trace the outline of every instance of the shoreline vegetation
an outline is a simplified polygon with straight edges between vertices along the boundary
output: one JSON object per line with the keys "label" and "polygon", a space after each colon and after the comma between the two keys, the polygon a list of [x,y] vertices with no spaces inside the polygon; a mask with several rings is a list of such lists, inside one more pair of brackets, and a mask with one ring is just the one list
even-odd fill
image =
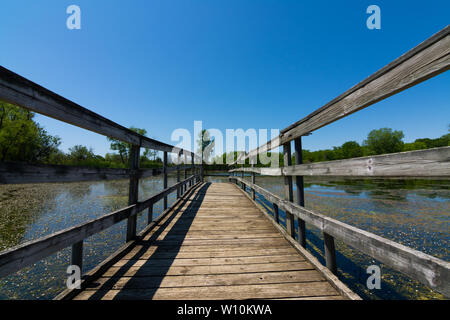
{"label": "shoreline vegetation", "polygon": [[[92,148],[84,145],[75,145],[65,152],[59,149],[61,138],[50,134],[34,120],[34,113],[14,105],[0,101],[0,162],[24,162],[28,163],[106,168],[128,168],[130,145],[115,139],[107,138],[110,143],[111,153],[107,153],[103,156],[95,154]],[[366,139],[360,144],[355,141],[347,141],[340,146],[336,146],[331,149],[327,149],[312,151],[303,149],[303,163],[308,163],[346,159],[367,156],[450,146],[450,133],[445,134],[438,138],[433,139],[427,138],[421,138],[409,143],[403,141],[404,132],[389,128],[381,128],[370,131]],[[205,167],[210,170],[229,170],[225,160],[232,158],[236,160],[241,151],[235,151],[210,159],[205,159]],[[144,149],[140,162],[140,168],[161,168],[163,164],[158,152],[154,150]],[[204,149],[214,141],[209,138],[209,132],[205,130],[197,143],[202,144]],[[148,134],[145,129],[130,127],[130,129],[142,135]],[[263,165],[258,158],[255,167],[269,167],[271,163]],[[278,153],[279,165],[283,167],[283,153]],[[249,159],[246,159],[244,166],[249,166]],[[269,152],[267,156],[269,157],[273,154]]]}

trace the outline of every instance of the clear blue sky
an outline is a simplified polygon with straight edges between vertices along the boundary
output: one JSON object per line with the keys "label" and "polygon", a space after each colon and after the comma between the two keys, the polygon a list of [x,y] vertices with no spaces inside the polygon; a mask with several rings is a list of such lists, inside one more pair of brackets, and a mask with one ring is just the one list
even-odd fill
{"label": "clear blue sky", "polygon": [[[268,128],[283,128],[316,109],[443,28],[450,23],[450,1],[370,1],[204,0],[124,1],[98,0],[44,1],[2,0],[0,4],[0,64],[120,124],[145,128],[149,136],[170,143],[171,132],[177,128],[193,129],[193,120],[203,120],[204,128]],[[446,133],[450,122],[450,72],[439,76],[315,132],[304,140],[304,147],[313,150],[335,146],[349,140],[362,141],[371,129],[385,127],[404,130],[406,142],[421,137],[437,137]],[[76,144],[90,145],[99,155],[108,152],[109,145],[104,137],[39,115],[37,119],[51,133],[61,137],[63,151]],[[66,29],[66,7],[72,4],[80,5],[82,13],[82,30]],[[381,30],[367,30],[365,9],[373,3],[381,8]]]}

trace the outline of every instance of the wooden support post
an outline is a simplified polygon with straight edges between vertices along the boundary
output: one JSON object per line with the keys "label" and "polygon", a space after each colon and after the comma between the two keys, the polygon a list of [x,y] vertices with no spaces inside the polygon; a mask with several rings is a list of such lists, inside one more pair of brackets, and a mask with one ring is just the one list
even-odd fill
{"label": "wooden support post", "polygon": [[[192,153],[191,156],[192,172],[193,177],[195,174],[195,164],[194,153]],[[194,185],[193,184],[193,180],[190,180],[190,186]]]}
{"label": "wooden support post", "polygon": [[273,204],[274,215],[274,219],[279,225],[279,212],[278,205],[274,203]]}
{"label": "wooden support post", "polygon": [[[253,184],[257,183],[254,181],[256,180],[255,175],[255,174],[253,171],[251,174],[251,183]],[[253,187],[251,190],[251,195],[253,200],[255,200],[256,196],[255,198],[255,190]],[[254,164],[252,162],[252,168],[254,168]]]}
{"label": "wooden support post", "polygon": [[[285,196],[285,200],[292,202],[293,200],[293,191],[292,176],[285,176],[284,179]],[[295,238],[295,234],[294,217],[290,212],[286,212],[286,228],[287,232],[291,237]],[[290,142],[283,145],[284,162],[284,166],[290,166],[292,161],[291,160],[291,147]]]}
{"label": "wooden support post", "polygon": [[[245,185],[242,181],[241,183],[241,187],[245,192],[246,188]],[[241,178],[244,179],[244,171],[242,171],[241,174]],[[242,170],[244,167],[244,165],[242,165]]]}
{"label": "wooden support post", "polygon": [[[297,199],[297,204],[304,207],[304,181],[303,176],[295,176],[296,189]],[[298,241],[302,247],[306,248],[306,232],[305,221],[297,217],[298,227]],[[294,140],[295,150],[295,164],[298,165],[303,163],[302,156],[302,144],[301,137]]]}
{"label": "wooden support post", "polygon": [[151,204],[148,209],[148,220],[147,224],[150,224],[153,220],[153,204]]}
{"label": "wooden support post", "polygon": [[324,247],[326,264],[327,268],[334,274],[337,274],[337,270],[336,257],[334,239],[332,236],[324,232],[323,234],[324,240]]}
{"label": "wooden support post", "polygon": [[[163,189],[166,189],[168,186],[168,155],[167,151],[164,152],[163,163]],[[163,206],[163,210],[166,210],[168,206],[167,196],[164,196],[164,198],[163,202],[164,202]]]}
{"label": "wooden support post", "polygon": [[[134,171],[131,175],[130,179],[129,188],[129,198],[128,205],[132,205],[137,203],[138,199],[138,192],[139,180],[137,172],[139,168],[140,148],[141,147],[134,145],[131,146],[130,157],[129,161],[130,163],[130,169]],[[136,228],[137,214],[128,218],[127,225],[127,231],[126,240],[127,242],[133,240],[136,236]]]}
{"label": "wooden support post", "polygon": [[[188,154],[184,153],[184,168],[185,166],[184,173],[184,179],[185,181],[188,177],[188,173],[186,168],[187,162],[187,155]],[[187,184],[186,182],[183,186],[184,191],[183,192],[183,193],[187,191]]]}
{"label": "wooden support post", "polygon": [[[177,183],[181,182],[180,181],[180,171],[181,153],[182,152],[181,150],[178,154],[177,163]],[[177,190],[177,198],[178,200],[181,196],[182,192],[182,188],[180,187],[178,187]]]}
{"label": "wooden support post", "polygon": [[78,242],[77,242],[72,245],[71,261],[71,265],[75,265],[79,267],[80,271],[80,274],[82,274],[83,254],[83,240]]}

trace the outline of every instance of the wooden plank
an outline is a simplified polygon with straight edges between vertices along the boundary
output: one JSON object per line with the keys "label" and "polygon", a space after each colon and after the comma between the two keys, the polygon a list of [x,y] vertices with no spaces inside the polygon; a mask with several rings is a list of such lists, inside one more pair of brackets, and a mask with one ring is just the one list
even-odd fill
{"label": "wooden plank", "polygon": [[328,234],[324,232],[323,234],[324,240],[324,254],[327,268],[332,272],[332,273],[337,275],[336,251],[335,249],[334,238]]}
{"label": "wooden plank", "polygon": [[172,247],[173,246],[203,246],[238,245],[244,246],[245,245],[259,246],[263,247],[266,245],[281,245],[285,243],[285,240],[280,237],[276,238],[265,238],[243,239],[213,239],[197,240],[193,239],[175,240],[152,240],[150,244],[163,247],[166,246]]}
{"label": "wooden plank", "polygon": [[187,258],[183,259],[178,259],[175,255],[171,258],[159,259],[149,259],[141,258],[128,260],[124,259],[113,265],[113,267],[150,267],[158,267],[203,266],[210,266],[233,265],[256,264],[276,263],[297,262],[305,261],[305,259],[297,253],[293,253],[295,254],[268,256],[244,257],[220,258],[199,258],[191,259]]}
{"label": "wooden plank", "polygon": [[277,263],[266,263],[235,265],[188,266],[171,266],[167,267],[159,266],[141,266],[135,267],[133,266],[124,268],[118,267],[112,267],[104,273],[104,277],[111,277],[118,273],[122,276],[144,277],[147,276],[184,275],[207,274],[225,274],[244,273],[257,272],[280,271],[309,270],[314,269],[307,261],[301,261],[299,262]]}
{"label": "wooden plank", "polygon": [[121,299],[125,300],[129,299],[138,300],[152,299],[157,300],[161,299],[166,300],[184,300],[188,297],[193,300],[204,300],[217,299],[221,300],[225,297],[238,300],[249,299],[263,299],[274,298],[297,297],[306,297],[332,295],[337,295],[336,291],[329,283],[322,281],[317,282],[266,284],[251,285],[223,286],[189,287],[142,289],[108,290],[85,290],[76,297],[75,300],[85,300],[95,296],[100,297],[105,300],[116,299]]}
{"label": "wooden plank", "polygon": [[302,270],[300,271],[270,272],[231,274],[219,274],[197,275],[171,276],[135,277],[102,277],[98,279],[91,285],[89,289],[103,290],[108,289],[136,289],[159,288],[194,287],[220,286],[280,283],[299,283],[323,281],[326,280],[316,270]]}
{"label": "wooden plank", "polygon": [[[139,182],[139,178],[135,175],[131,175],[129,184],[128,205],[136,205],[138,201]],[[131,170],[139,170],[140,152],[140,147],[133,145],[131,147],[129,158],[129,165]],[[137,216],[133,215],[128,218],[127,225],[126,238],[126,242],[133,240],[136,236],[136,232]]]}
{"label": "wooden plank", "polygon": [[[286,201],[293,202],[293,182],[291,176],[284,176],[284,196]],[[288,211],[286,211],[286,230],[290,236],[295,238],[294,216]],[[283,146],[284,165],[291,166],[291,144],[286,142]]]}
{"label": "wooden plank", "polygon": [[312,225],[318,228],[322,231],[340,240],[363,253],[368,255],[392,268],[405,274],[410,277],[447,296],[450,296],[450,263],[384,238],[323,215],[304,208],[296,204],[283,200],[277,196],[258,186],[244,182],[264,196],[268,201],[276,203],[282,209],[291,212],[299,218]]}
{"label": "wooden plank", "polygon": [[[297,175],[295,178],[297,201],[298,205],[303,207],[305,206],[304,199],[304,183],[303,176]],[[302,246],[302,247],[306,248],[306,228],[305,221],[301,219],[297,218],[297,225],[298,241]],[[300,136],[294,140],[295,152],[295,165],[301,165],[303,162],[302,145],[302,141]]]}
{"label": "wooden plank", "polygon": [[204,251],[200,251],[192,250],[192,247],[186,248],[186,247],[171,251],[163,251],[156,247],[152,246],[136,246],[123,258],[124,260],[137,259],[165,259],[169,258],[184,259],[213,258],[224,258],[247,257],[255,257],[262,256],[266,257],[276,255],[296,254],[297,252],[290,246],[286,246],[275,248],[262,248],[264,249],[253,248],[249,249],[245,247],[236,247],[231,250],[224,250],[220,248],[212,249]]}
{"label": "wooden plank", "polygon": [[450,176],[450,147],[442,147],[429,149],[363,157],[305,164],[297,164],[293,166],[288,166],[280,168],[242,168],[230,170],[228,172],[236,172],[240,171],[249,172],[254,172],[263,175],[278,176],[282,175],[291,176],[335,176],[358,177],[433,177],[442,178]]}
{"label": "wooden plank", "polygon": [[82,274],[83,258],[83,241],[78,241],[80,242],[77,242],[72,245],[71,260],[71,265],[74,265],[79,267],[81,275]]}
{"label": "wooden plank", "polygon": [[448,70],[450,66],[450,26],[448,26],[370,76],[306,117],[294,123],[282,130],[280,136],[249,152],[241,161],[272,149],[311,132],[389,97]]}
{"label": "wooden plank", "polygon": [[413,151],[357,158],[305,164],[282,168],[282,174],[287,175],[314,176],[350,176],[375,177],[450,177],[450,146],[430,149]]}

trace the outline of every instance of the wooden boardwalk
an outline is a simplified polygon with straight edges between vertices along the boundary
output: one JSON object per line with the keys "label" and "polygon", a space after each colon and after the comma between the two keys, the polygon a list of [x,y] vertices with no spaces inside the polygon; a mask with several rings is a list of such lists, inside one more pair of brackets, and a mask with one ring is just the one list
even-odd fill
{"label": "wooden boardwalk", "polygon": [[203,183],[192,192],[185,195],[166,217],[159,222],[157,227],[143,237],[129,253],[115,263],[85,289],[74,297],[79,300],[93,299],[252,299],[345,299],[338,292],[312,264],[292,246],[270,221],[236,185],[228,183]]}

